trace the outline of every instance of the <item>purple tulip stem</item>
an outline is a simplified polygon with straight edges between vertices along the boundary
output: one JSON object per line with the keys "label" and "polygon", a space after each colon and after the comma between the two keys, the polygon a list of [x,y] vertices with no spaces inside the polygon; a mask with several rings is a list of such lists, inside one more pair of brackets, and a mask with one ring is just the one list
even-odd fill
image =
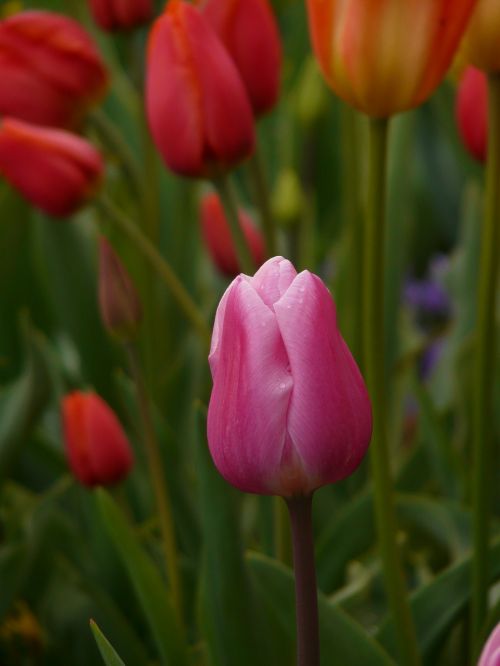
{"label": "purple tulip stem", "polygon": [[297,648],[297,666],[319,666],[320,662],[318,608],[317,590],[312,519],[312,495],[293,497],[287,500],[291,524],[293,548],[293,557],[295,577],[296,603]]}
{"label": "purple tulip stem", "polygon": [[473,423],[473,462],[472,495],[473,517],[472,600],[471,614],[472,644],[473,655],[477,654],[482,628],[488,613],[488,600],[489,574],[488,555],[492,490],[493,448],[493,433],[495,429],[494,399],[495,361],[495,316],[496,290],[499,265],[500,230],[500,76],[492,73],[489,77],[489,129],[484,218],[479,272],[475,345]]}

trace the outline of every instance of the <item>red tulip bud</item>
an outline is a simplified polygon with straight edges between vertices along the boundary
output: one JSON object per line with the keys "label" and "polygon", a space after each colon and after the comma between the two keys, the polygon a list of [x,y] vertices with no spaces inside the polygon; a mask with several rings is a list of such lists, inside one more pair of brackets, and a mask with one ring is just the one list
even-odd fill
{"label": "red tulip bud", "polygon": [[176,173],[190,177],[214,176],[221,171],[232,167],[250,155],[254,147],[254,127],[252,110],[243,84],[236,68],[225,48],[210,27],[205,17],[194,7],[180,0],[171,0],[164,14],[155,22],[149,38],[146,90],[146,100],[149,122],[155,142],[166,164]]}
{"label": "red tulip bud", "polygon": [[6,118],[0,125],[0,174],[30,202],[52,216],[61,217],[74,213],[95,191],[100,181],[103,170],[102,158],[95,148],[85,140],[67,131],[43,128],[20,121]]}
{"label": "red tulip bud", "polygon": [[[201,206],[201,220],[203,236],[214,263],[221,272],[231,277],[236,276],[241,270],[239,265],[232,238],[229,225],[225,216],[219,197],[215,194],[209,194],[203,198]],[[265,248],[262,236],[247,213],[240,211],[239,216],[240,225],[243,231],[253,259],[256,266],[260,266],[265,259]]]}
{"label": "red tulip bud", "polygon": [[133,455],[127,438],[114,412],[98,395],[92,392],[86,393],[75,391],[64,398],[62,402],[62,416],[65,445],[69,465],[76,478],[85,486],[110,485],[119,481],[127,475],[133,463]]}
{"label": "red tulip bud", "polygon": [[466,147],[474,158],[482,162],[486,160],[488,133],[488,96],[486,76],[483,72],[473,67],[468,67],[465,71],[459,86],[456,103],[456,116],[461,137]]}
{"label": "red tulip bud", "polygon": [[256,116],[263,114],[272,108],[278,99],[279,91],[281,63],[281,45],[279,32],[273,12],[268,0],[207,0],[203,6],[203,12],[231,55],[245,85]]}
{"label": "red tulip bud", "polygon": [[90,0],[90,8],[95,22],[104,30],[108,31],[128,29],[138,26],[150,20],[153,13],[153,9],[152,0]]}
{"label": "red tulip bud", "polygon": [[135,338],[142,316],[142,310],[140,300],[135,287],[125,267],[112,247],[105,238],[101,237],[99,243],[99,302],[101,315],[106,329],[114,336],[125,342]]}
{"label": "red tulip bud", "polygon": [[26,11],[14,15],[0,22],[0,68],[2,84],[0,88],[0,113],[38,124],[70,128],[75,126],[85,114],[89,107],[99,100],[106,91],[108,79],[106,69],[94,43],[82,26],[68,17],[47,11]]}

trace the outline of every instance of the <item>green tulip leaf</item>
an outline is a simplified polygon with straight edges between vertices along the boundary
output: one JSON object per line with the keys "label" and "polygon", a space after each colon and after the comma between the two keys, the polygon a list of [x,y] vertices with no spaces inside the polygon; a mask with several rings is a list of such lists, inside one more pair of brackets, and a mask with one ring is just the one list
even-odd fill
{"label": "green tulip leaf", "polygon": [[104,526],[115,546],[116,550],[124,565],[147,620],[158,649],[163,664],[167,666],[183,666],[188,663],[186,646],[182,638],[182,632],[178,625],[166,584],[153,564],[140,545],[133,531],[109,494],[100,488],[96,493],[97,502]]}
{"label": "green tulip leaf", "polygon": [[[318,599],[320,622],[321,664],[325,666],[395,666],[395,662],[386,654],[381,646],[374,640],[353,620],[337,606],[329,602],[323,594],[319,593]],[[280,563],[260,554],[252,552],[246,555],[255,588],[258,593],[261,611],[265,618],[274,627],[276,643],[287,650],[287,663],[293,663],[292,651],[295,641],[295,596],[294,579],[292,571]]]}
{"label": "green tulip leaf", "polygon": [[123,661],[118,655],[113,647],[106,638],[97,625],[92,619],[90,625],[101,655],[106,665],[107,666],[126,666]]}

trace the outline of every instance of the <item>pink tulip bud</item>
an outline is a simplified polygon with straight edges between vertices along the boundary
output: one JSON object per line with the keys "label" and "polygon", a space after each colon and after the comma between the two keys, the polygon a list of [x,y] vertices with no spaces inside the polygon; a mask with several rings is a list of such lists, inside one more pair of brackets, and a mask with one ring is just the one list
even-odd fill
{"label": "pink tulip bud", "polygon": [[[240,268],[229,226],[219,198],[216,194],[208,194],[203,198],[201,206],[201,221],[203,236],[214,263],[223,274],[233,277],[240,273]],[[243,231],[253,259],[256,266],[260,266],[264,260],[265,254],[264,239],[251,218],[245,211],[241,210],[239,214],[240,225]]]}
{"label": "pink tulip bud", "polygon": [[214,384],[208,412],[208,442],[215,465],[226,480],[242,491],[286,496],[309,494],[320,486],[338,481],[353,473],[365,455],[371,436],[372,422],[370,401],[362,377],[337,327],[335,306],[329,291],[317,276],[307,271],[298,274],[290,262],[279,256],[267,261],[253,277],[239,275],[226,290],[217,310],[209,359]]}
{"label": "pink tulip bud", "polygon": [[482,651],[478,664],[478,666],[500,666],[500,623],[498,623],[488,639]]}
{"label": "pink tulip bud", "polygon": [[76,478],[85,486],[110,485],[118,482],[127,475],[133,463],[133,455],[127,438],[114,412],[98,395],[92,392],[86,393],[76,391],[69,394],[63,399],[61,408],[66,451],[69,465]]}
{"label": "pink tulip bud", "polygon": [[108,81],[107,71],[95,45],[91,38],[79,23],[63,15],[46,11],[26,11],[15,14],[0,22],[0,114],[14,117],[30,122],[43,125],[72,128],[82,119],[89,107],[96,103],[106,92]]}
{"label": "pink tulip bud", "polygon": [[207,0],[203,5],[203,12],[229,52],[236,65],[247,90],[255,115],[259,116],[271,109],[278,99],[280,82],[281,58],[281,43],[277,24],[269,0]]}
{"label": "pink tulip bud", "polygon": [[488,130],[488,96],[486,76],[483,72],[473,67],[468,67],[465,71],[459,86],[456,103],[456,116],[461,137],[466,147],[474,158],[482,162],[486,161]]}
{"label": "pink tulip bud", "polygon": [[150,20],[153,14],[153,7],[152,0],[90,0],[90,7],[94,20],[102,29],[107,31],[131,29],[144,23]]}
{"label": "pink tulip bud", "polygon": [[136,337],[138,328],[142,317],[142,309],[138,293],[125,267],[112,247],[105,238],[101,237],[99,243],[99,303],[102,320],[109,333],[124,342],[132,340]]}
{"label": "pink tulip bud", "polygon": [[80,137],[63,130],[48,129],[12,119],[5,118],[0,125],[0,174],[31,203],[51,215],[63,217],[74,213],[96,190],[100,182],[103,170],[103,163],[100,155],[92,145]]}
{"label": "pink tulip bud", "polygon": [[162,16],[155,22],[149,38],[146,90],[146,102],[149,122],[154,140],[167,166],[178,174],[193,177],[212,177],[249,157],[254,147],[254,123],[252,111],[245,89],[237,70],[228,53],[209,25],[207,19],[193,6],[180,0],[171,0]]}

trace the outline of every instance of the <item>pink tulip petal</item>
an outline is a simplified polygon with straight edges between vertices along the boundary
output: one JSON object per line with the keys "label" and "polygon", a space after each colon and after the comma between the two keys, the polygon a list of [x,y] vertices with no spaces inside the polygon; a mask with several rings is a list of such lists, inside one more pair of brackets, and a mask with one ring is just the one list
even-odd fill
{"label": "pink tulip petal", "polygon": [[479,666],[500,666],[500,623],[498,623],[490,635],[482,651],[478,665]]}
{"label": "pink tulip petal", "polygon": [[289,359],[294,383],[288,415],[287,428],[292,444],[305,467],[311,490],[321,485],[337,481],[352,473],[360,462],[368,446],[371,434],[371,413],[368,395],[359,371],[348,349],[337,328],[335,309],[331,295],[318,277],[305,271],[298,275],[286,293],[274,306],[278,324]]}
{"label": "pink tulip petal", "polygon": [[262,301],[251,284],[240,276],[227,291],[223,300],[223,311],[217,314],[218,323],[211,355],[211,364],[214,381],[208,416],[208,437],[211,454],[220,473],[231,483],[246,492],[271,494],[280,492],[282,472],[281,463],[286,437],[286,417],[293,383],[286,354],[274,314]]}
{"label": "pink tulip petal", "polygon": [[270,259],[263,264],[250,281],[254,288],[268,307],[272,308],[274,303],[282,297],[292,283],[297,274],[295,269],[291,262],[279,256]]}

